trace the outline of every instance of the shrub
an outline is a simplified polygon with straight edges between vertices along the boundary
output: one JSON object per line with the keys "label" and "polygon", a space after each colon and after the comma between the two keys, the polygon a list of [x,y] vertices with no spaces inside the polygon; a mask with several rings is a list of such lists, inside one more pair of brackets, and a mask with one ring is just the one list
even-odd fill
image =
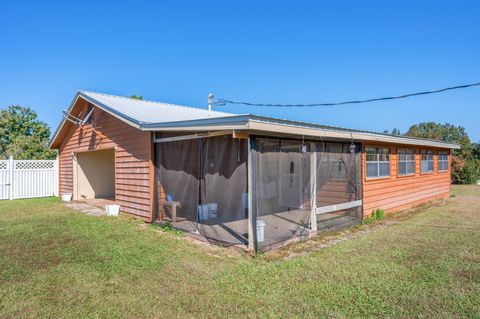
{"label": "shrub", "polygon": [[453,183],[460,184],[473,184],[477,182],[480,178],[480,160],[476,159],[469,159],[465,160],[454,157],[452,164],[452,175]]}
{"label": "shrub", "polygon": [[376,221],[377,220],[383,219],[385,214],[384,212],[385,211],[381,209],[377,209],[374,213]]}
{"label": "shrub", "polygon": [[175,229],[170,221],[166,221],[164,224],[154,223],[150,224],[152,227],[157,228],[167,233],[171,233],[177,236],[183,237],[184,236],[184,232],[180,231],[182,230]]}
{"label": "shrub", "polygon": [[383,209],[377,209],[373,211],[372,214],[363,220],[363,224],[369,224],[373,222],[384,218],[385,214]]}

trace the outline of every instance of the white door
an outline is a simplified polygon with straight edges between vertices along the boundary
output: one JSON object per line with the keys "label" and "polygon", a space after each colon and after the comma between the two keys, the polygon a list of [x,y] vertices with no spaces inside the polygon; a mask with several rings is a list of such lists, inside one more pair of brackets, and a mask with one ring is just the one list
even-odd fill
{"label": "white door", "polygon": [[296,209],[302,207],[302,178],[303,174],[302,157],[302,153],[298,152],[298,146],[282,146],[281,152],[279,154],[279,178],[279,204],[282,206]]}

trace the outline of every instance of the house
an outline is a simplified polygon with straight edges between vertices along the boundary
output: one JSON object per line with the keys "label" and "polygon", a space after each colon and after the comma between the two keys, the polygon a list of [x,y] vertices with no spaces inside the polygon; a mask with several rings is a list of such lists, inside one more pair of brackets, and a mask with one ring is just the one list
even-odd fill
{"label": "house", "polygon": [[60,193],[72,193],[75,200],[86,200],[94,198],[110,198],[121,206],[121,211],[151,222],[166,222],[195,236],[218,243],[244,246],[253,249],[269,250],[294,238],[311,235],[330,227],[341,227],[358,222],[379,208],[389,212],[407,208],[435,199],[448,197],[451,189],[451,149],[459,149],[458,145],[436,141],[355,130],[246,114],[240,115],[84,91],[78,91],[53,136],[49,146],[59,151]]}

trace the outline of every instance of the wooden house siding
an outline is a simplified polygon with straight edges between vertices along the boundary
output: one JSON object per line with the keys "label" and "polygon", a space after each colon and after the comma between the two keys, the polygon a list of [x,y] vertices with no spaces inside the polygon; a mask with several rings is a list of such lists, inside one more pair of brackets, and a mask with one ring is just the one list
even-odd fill
{"label": "wooden house siding", "polygon": [[[435,199],[449,197],[451,189],[451,159],[450,152],[448,149],[449,158],[449,170],[444,172],[438,172],[438,151],[445,151],[445,150],[426,147],[422,147],[390,144],[380,144],[364,143],[362,155],[363,204],[364,216],[368,216],[376,209],[382,209],[388,212],[409,208]],[[366,178],[366,157],[365,148],[369,146],[378,146],[390,148],[390,177],[382,178]],[[415,149],[415,175],[401,176],[398,173],[398,159],[397,152],[399,148]],[[434,150],[434,169],[433,173],[421,173],[421,150]]]}
{"label": "wooden house siding", "polygon": [[[153,216],[153,210],[162,212],[160,205],[165,198],[165,194],[158,179],[152,178],[156,171],[153,161],[154,148],[151,133],[137,129],[99,108],[94,107],[93,116],[94,131],[88,126],[79,127],[67,121],[57,137],[63,142],[59,147],[60,193],[74,193],[73,154],[80,152],[108,149],[115,149],[115,199],[121,206],[121,211],[150,220]],[[370,215],[374,209],[381,208],[388,212],[410,207],[430,200],[449,196],[451,188],[451,169],[445,172],[438,172],[438,151],[442,149],[424,147],[382,143],[364,142],[362,146],[362,192],[364,216]],[[381,146],[390,148],[390,176],[386,178],[371,179],[366,177],[366,157],[365,146]],[[345,192],[345,183],[333,180],[317,188],[317,206],[324,206],[353,200]],[[407,148],[415,150],[416,158],[415,164],[416,168],[414,176],[399,176],[397,168],[398,164],[397,148]],[[434,150],[434,172],[427,174],[421,173],[421,150]],[[85,100],[79,98],[71,112],[72,116],[86,115],[88,106]],[[159,192],[154,192],[155,182]],[[449,165],[452,157],[449,156]]]}
{"label": "wooden house siding", "polygon": [[349,185],[343,180],[339,181],[331,180],[321,185],[317,184],[316,205],[318,207],[327,206],[356,200],[355,193],[351,191]]}
{"label": "wooden house siding", "polygon": [[[80,127],[67,122],[63,130],[63,141],[59,149],[60,193],[73,193],[73,153],[106,149],[115,149],[115,199],[121,207],[121,211],[150,220],[151,209],[150,176],[152,150],[151,149],[151,133],[138,130],[106,112],[94,106],[93,117],[94,132],[89,126]],[[84,116],[87,110],[87,102],[80,98],[71,113],[77,116],[81,111]]]}

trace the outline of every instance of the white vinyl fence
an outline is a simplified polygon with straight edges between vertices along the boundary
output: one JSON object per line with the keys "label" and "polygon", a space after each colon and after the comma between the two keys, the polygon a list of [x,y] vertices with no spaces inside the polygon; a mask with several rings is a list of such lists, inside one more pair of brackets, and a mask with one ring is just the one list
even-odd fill
{"label": "white vinyl fence", "polygon": [[0,160],[0,200],[5,199],[9,199],[30,198],[39,197],[58,196],[58,187],[59,183],[58,178],[58,160],[15,160],[11,158],[8,160]]}

